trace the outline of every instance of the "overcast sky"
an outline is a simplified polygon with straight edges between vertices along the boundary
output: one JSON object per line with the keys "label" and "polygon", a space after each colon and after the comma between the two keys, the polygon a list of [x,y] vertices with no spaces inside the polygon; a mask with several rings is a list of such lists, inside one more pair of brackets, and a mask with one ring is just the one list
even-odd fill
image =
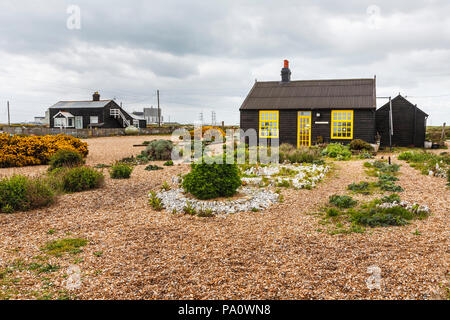
{"label": "overcast sky", "polygon": [[[263,1],[173,0],[155,1],[124,1],[0,0],[0,123],[6,122],[6,100],[11,101],[12,122],[31,120],[59,100],[89,100],[97,89],[103,99],[116,99],[128,112],[156,104],[156,90],[160,88],[162,112],[165,119],[184,123],[198,120],[201,111],[206,121],[211,121],[211,110],[216,112],[218,120],[230,124],[239,122],[239,107],[255,80],[279,80],[283,59],[289,59],[293,79],[370,78],[377,75],[377,96],[396,96],[399,92],[430,115],[429,124],[450,123],[450,0],[383,0]],[[73,11],[66,12],[70,4],[80,7],[80,30]],[[379,107],[386,102],[379,99]]]}

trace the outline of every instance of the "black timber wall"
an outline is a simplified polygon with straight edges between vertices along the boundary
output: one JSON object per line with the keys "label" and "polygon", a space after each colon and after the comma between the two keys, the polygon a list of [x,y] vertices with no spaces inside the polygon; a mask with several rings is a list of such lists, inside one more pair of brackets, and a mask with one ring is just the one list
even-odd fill
{"label": "black timber wall", "polygon": [[[397,97],[392,100],[393,127],[392,146],[408,146],[423,147],[424,145],[426,129],[426,114],[407,100],[402,97]],[[381,138],[381,146],[389,146],[389,103],[383,106],[376,111],[376,129]]]}
{"label": "black timber wall", "polygon": [[[298,110],[279,110],[279,143],[289,143],[297,147],[297,117],[298,111],[311,111],[311,119],[312,123],[311,132],[311,144],[315,144],[319,136],[326,142],[332,142],[349,143],[351,139],[331,139],[331,109],[314,110],[300,109]],[[374,143],[376,134],[375,109],[354,109],[354,115],[353,126],[354,128],[353,139],[361,139],[370,143]],[[259,126],[259,110],[240,110],[240,126],[244,131],[251,128],[255,129],[258,134]],[[328,122],[325,124],[316,124],[316,122]],[[320,116],[316,116],[319,112]]]}

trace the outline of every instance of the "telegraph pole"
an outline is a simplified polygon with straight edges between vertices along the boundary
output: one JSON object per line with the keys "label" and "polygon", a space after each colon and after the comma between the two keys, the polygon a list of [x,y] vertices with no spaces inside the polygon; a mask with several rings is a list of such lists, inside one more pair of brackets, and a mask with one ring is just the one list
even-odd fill
{"label": "telegraph pole", "polygon": [[161,124],[161,119],[160,104],[159,90],[157,90],[157,95],[158,111],[158,125],[160,128]]}
{"label": "telegraph pole", "polygon": [[7,102],[7,106],[8,120],[8,126],[10,126],[10,104],[8,100]]}

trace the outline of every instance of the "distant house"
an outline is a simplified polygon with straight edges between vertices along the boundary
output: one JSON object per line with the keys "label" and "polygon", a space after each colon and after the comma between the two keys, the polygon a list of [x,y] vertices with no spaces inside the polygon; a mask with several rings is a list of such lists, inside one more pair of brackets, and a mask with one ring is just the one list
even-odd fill
{"label": "distant house", "polygon": [[[407,146],[424,147],[426,131],[427,114],[399,94],[398,96],[392,99],[392,120],[393,134],[391,138],[392,146]],[[381,146],[390,146],[389,131],[389,118],[390,104],[388,102],[376,111],[376,129],[381,138]]]}
{"label": "distant house", "polygon": [[[160,121],[159,120],[158,108],[153,108],[153,106],[150,108],[144,108],[142,112],[140,111],[136,111],[132,112],[132,114],[138,117],[142,118],[146,120],[147,124],[156,124]],[[163,117],[161,114],[161,122],[163,122]],[[159,111],[162,113],[162,112],[160,109]]]}
{"label": "distant house", "polygon": [[312,80],[290,81],[291,74],[288,61],[285,59],[281,74],[281,81],[256,81],[240,108],[240,125],[242,130],[255,129],[259,138],[266,138],[278,139],[280,143],[289,143],[298,147],[321,142],[333,142],[348,143],[353,139],[361,139],[374,144],[376,134],[375,121],[376,99],[376,78],[360,79],[320,80]]}
{"label": "distant house", "polygon": [[100,94],[95,92],[91,101],[60,101],[49,108],[49,126],[52,128],[73,128],[77,129],[97,127],[108,128],[124,128],[132,125],[141,128],[146,128],[146,123],[145,119],[134,117],[129,114],[124,110],[113,100],[100,100]]}

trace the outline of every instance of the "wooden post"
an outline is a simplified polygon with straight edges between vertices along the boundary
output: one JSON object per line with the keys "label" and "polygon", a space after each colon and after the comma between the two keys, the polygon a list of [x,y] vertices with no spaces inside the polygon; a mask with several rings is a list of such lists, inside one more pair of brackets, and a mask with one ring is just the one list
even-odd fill
{"label": "wooden post", "polygon": [[8,100],[7,103],[7,107],[8,121],[8,126],[10,126],[10,105]]}
{"label": "wooden post", "polygon": [[446,124],[444,121],[441,134],[441,141],[443,144],[444,146],[445,144],[445,139],[446,137],[445,132],[445,128]]}
{"label": "wooden post", "polygon": [[158,125],[160,128],[161,124],[161,120],[160,107],[160,103],[159,90],[157,90],[157,95],[158,111]]}

